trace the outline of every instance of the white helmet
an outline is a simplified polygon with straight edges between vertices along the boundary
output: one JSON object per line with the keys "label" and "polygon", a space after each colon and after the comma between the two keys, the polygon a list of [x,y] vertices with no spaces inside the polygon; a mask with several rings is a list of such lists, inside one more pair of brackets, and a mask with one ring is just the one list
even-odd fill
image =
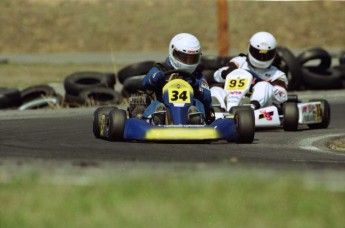
{"label": "white helmet", "polygon": [[172,65],[176,69],[180,69],[185,70],[192,73],[196,68],[200,62],[201,56],[201,46],[199,40],[194,36],[190,34],[186,33],[181,33],[174,36],[171,41],[169,47],[169,59]]}
{"label": "white helmet", "polygon": [[277,45],[275,37],[271,34],[267,32],[259,32],[257,33],[256,33],[251,37],[249,46],[248,51],[249,62],[255,67],[260,68],[267,68],[271,65],[274,60],[276,52],[276,47]]}

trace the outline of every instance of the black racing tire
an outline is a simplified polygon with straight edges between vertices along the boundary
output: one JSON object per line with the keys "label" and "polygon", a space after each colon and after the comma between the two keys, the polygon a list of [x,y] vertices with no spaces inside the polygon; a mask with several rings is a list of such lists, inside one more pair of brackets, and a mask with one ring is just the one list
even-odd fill
{"label": "black racing tire", "polygon": [[288,81],[288,90],[300,90],[302,85],[302,75],[301,66],[298,60],[294,55],[288,48],[284,47],[277,47],[277,53],[276,58],[273,64],[275,66],[286,74]]}
{"label": "black racing tire", "polygon": [[153,66],[154,66],[155,62],[153,61],[142,61],[144,62],[140,62],[133,64],[127,66],[118,71],[117,75],[118,77],[119,82],[123,84],[126,78],[139,75],[146,75]]}
{"label": "black racing tire", "polygon": [[336,68],[324,69],[318,67],[314,67],[310,66],[310,67],[302,67],[304,85],[305,85],[306,89],[338,89],[343,88],[341,71]]}
{"label": "black racing tire", "polygon": [[215,70],[204,70],[202,73],[204,76],[209,85],[216,83],[215,78],[214,80],[214,76]]}
{"label": "black racing tire", "polygon": [[321,103],[321,110],[322,122],[317,124],[309,124],[308,127],[312,129],[321,129],[328,128],[329,124],[330,124],[331,116],[331,108],[329,102],[325,99],[313,99],[309,101],[311,102],[320,101]]}
{"label": "black racing tire", "polygon": [[53,109],[61,106],[62,102],[62,97],[60,94],[56,94],[52,96],[50,96],[38,97],[34,99],[26,101],[25,103],[23,102],[21,106],[19,106],[18,110],[24,111],[22,110],[37,109]]}
{"label": "black racing tire", "polygon": [[318,48],[313,48],[305,51],[298,55],[297,58],[299,62],[301,65],[302,66],[308,62],[312,60],[320,60],[319,65],[316,66],[319,68],[324,69],[328,69],[331,65],[332,58],[330,54],[325,49],[317,47]]}
{"label": "black racing tire", "polygon": [[124,87],[122,87],[121,92],[120,92],[123,97],[125,98],[129,98],[131,96],[131,92],[127,91]]}
{"label": "black racing tire", "polygon": [[345,63],[344,65],[340,65],[332,67],[335,71],[339,71],[340,75],[340,78],[341,76],[342,80],[345,80]]}
{"label": "black racing tire", "polygon": [[90,106],[99,105],[116,105],[121,103],[122,99],[122,97],[120,93],[110,88],[90,88],[84,90],[80,92],[79,96],[81,104],[92,105]]}
{"label": "black racing tire", "polygon": [[255,121],[254,112],[251,108],[249,109],[244,109],[236,111],[234,116],[236,123],[236,130],[237,132],[236,143],[241,144],[245,144],[252,143],[254,139],[255,131]]}
{"label": "black racing tire", "polygon": [[56,95],[56,93],[55,89],[48,85],[37,85],[35,86],[31,86],[21,90],[21,95],[22,103],[26,103],[35,99],[43,97],[51,97]]}
{"label": "black racing tire", "polygon": [[201,56],[201,60],[199,65],[198,68],[204,71],[207,70],[215,71],[222,67],[226,66],[233,56],[227,56],[209,55],[203,56],[205,55]]}
{"label": "black racing tire", "polygon": [[216,70],[224,66],[222,65],[221,64],[221,58],[219,56],[209,55],[203,55],[201,56],[200,65],[202,70]]}
{"label": "black racing tire", "polygon": [[125,110],[119,109],[114,109],[116,110],[112,110],[109,114],[109,127],[108,131],[109,135],[108,136],[108,140],[113,141],[122,141],[124,136],[125,122],[127,118],[127,114]]}
{"label": "black racing tire", "polygon": [[123,85],[124,90],[128,91],[130,93],[135,93],[139,91],[143,91],[143,80],[145,76],[146,75],[140,75],[136,76],[128,77],[124,80]]}
{"label": "black racing tire", "polygon": [[105,136],[103,135],[101,135],[101,119],[103,114],[109,114],[112,110],[117,109],[117,107],[113,107],[107,106],[109,107],[100,107],[95,110],[93,116],[93,133],[96,138],[105,138]]}
{"label": "black racing tire", "polygon": [[283,129],[286,131],[297,131],[298,129],[299,112],[298,108],[297,103],[293,102],[288,102],[284,103],[282,108],[283,114]]}
{"label": "black racing tire", "polygon": [[11,108],[20,106],[22,103],[21,94],[19,90],[15,88],[0,87],[0,109]]}
{"label": "black racing tire", "polygon": [[80,106],[84,105],[84,101],[78,96],[80,95],[72,95],[68,93],[65,93],[64,100],[64,104],[68,107],[82,107]]}
{"label": "black racing tire", "polygon": [[64,81],[64,86],[66,93],[73,95],[77,95],[82,91],[86,89],[93,88],[104,87],[102,88],[112,87],[114,86],[109,85],[109,80],[108,75],[100,72],[91,72],[85,71],[87,72],[76,72],[66,77]]}
{"label": "black racing tire", "polygon": [[340,52],[339,59],[339,65],[345,65],[345,50],[343,50]]}
{"label": "black racing tire", "polygon": [[114,89],[116,82],[116,74],[111,72],[106,72],[108,73],[104,73],[104,75],[106,79],[107,83],[107,87],[109,88],[113,88]]}

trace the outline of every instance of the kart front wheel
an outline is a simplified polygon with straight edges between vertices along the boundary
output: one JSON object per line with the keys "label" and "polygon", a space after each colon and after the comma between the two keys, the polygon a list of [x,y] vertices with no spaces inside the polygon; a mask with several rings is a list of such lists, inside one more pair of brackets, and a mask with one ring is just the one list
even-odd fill
{"label": "kart front wheel", "polygon": [[254,111],[250,108],[251,109],[247,109],[237,110],[234,117],[236,121],[236,126],[237,134],[236,143],[252,143],[254,139],[255,131],[255,122]]}
{"label": "kart front wheel", "polygon": [[[96,138],[100,138],[105,136],[103,136],[104,130],[104,124],[105,126],[104,122],[102,127],[102,123],[102,115],[104,114],[108,114],[114,109],[118,109],[115,107],[99,107],[94,111],[93,118],[93,133]],[[101,133],[101,128],[102,128],[102,132]]]}
{"label": "kart front wheel", "polygon": [[321,108],[320,113],[322,118],[322,122],[321,123],[313,124],[308,124],[308,127],[312,129],[319,129],[326,128],[329,126],[331,115],[330,105],[327,100],[323,99],[313,99],[309,101],[312,102],[320,102],[321,104]]}
{"label": "kart front wheel", "polygon": [[283,104],[283,125],[283,129],[286,131],[297,131],[298,127],[299,113],[297,103],[293,102],[288,102]]}
{"label": "kart front wheel", "polygon": [[108,136],[108,140],[113,141],[119,141],[123,140],[123,136],[124,132],[125,122],[127,118],[127,114],[125,110],[117,109],[113,109],[109,114],[109,121]]}

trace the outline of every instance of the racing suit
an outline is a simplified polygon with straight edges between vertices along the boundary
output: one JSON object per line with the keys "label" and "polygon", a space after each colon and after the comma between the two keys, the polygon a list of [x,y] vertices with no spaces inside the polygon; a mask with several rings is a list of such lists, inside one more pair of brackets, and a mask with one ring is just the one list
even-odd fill
{"label": "racing suit", "polygon": [[[174,69],[169,60],[167,57],[164,63],[156,63],[154,67],[152,67],[143,80],[143,90],[151,90],[155,92],[156,96],[156,100],[149,105],[145,111],[143,115],[144,118],[149,118],[155,110],[158,105],[163,102],[162,97],[162,90],[164,86],[164,80],[159,81],[157,84],[153,85],[152,81],[155,76],[155,74],[159,71],[165,72],[170,70],[174,70]],[[212,108],[211,103],[211,95],[208,84],[202,73],[196,69],[192,74],[196,76],[196,81],[194,85],[190,84],[193,88],[194,92],[194,99],[193,104],[197,107],[199,111],[203,113],[205,118],[206,122],[210,119],[213,114],[211,112]],[[188,82],[191,83],[191,81]]]}
{"label": "racing suit", "polygon": [[[250,91],[250,102],[253,108],[256,109],[274,104],[280,104],[286,101],[288,97],[287,93],[287,89],[288,81],[285,73],[281,71],[273,65],[265,69],[257,68],[253,67],[249,62],[247,58],[243,53],[238,56],[233,58],[228,62],[227,66],[222,67],[216,71],[215,70],[214,77],[215,81],[220,83],[224,83],[226,77],[232,70],[237,69],[244,69],[249,71],[253,75],[253,79]],[[232,106],[239,105],[231,103],[230,99],[227,99],[228,95],[226,91],[222,88],[216,86],[211,88],[211,94],[219,100],[221,107],[228,111],[229,111]]]}

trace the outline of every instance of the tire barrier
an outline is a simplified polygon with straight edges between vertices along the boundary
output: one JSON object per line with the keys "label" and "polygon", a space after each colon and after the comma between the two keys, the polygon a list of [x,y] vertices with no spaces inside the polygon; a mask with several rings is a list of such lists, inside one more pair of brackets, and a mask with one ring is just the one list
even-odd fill
{"label": "tire barrier", "polygon": [[21,105],[18,109],[19,110],[24,111],[22,110],[35,109],[52,108],[56,108],[60,106],[62,102],[62,96],[60,95],[54,95],[56,96],[39,97],[32,100],[26,102]]}
{"label": "tire barrier", "polygon": [[128,94],[135,93],[140,92],[138,91],[143,91],[142,84],[143,84],[143,80],[145,76],[146,75],[136,75],[138,76],[134,76],[126,78],[123,84],[123,88]]}
{"label": "tire barrier", "polygon": [[310,66],[306,67],[302,67],[304,88],[307,89],[339,89],[343,88],[343,85],[341,71],[335,68],[325,69],[323,69],[317,66]]}
{"label": "tire barrier", "polygon": [[207,70],[203,70],[203,72],[202,72],[209,85],[216,83],[215,79],[214,78],[214,72],[217,70],[205,69]]}
{"label": "tire barrier", "polygon": [[343,74],[341,68],[331,67],[332,56],[324,49],[318,47],[307,50],[303,52],[299,55],[297,57],[300,63],[302,71],[303,83],[304,89],[339,89],[343,88]]}
{"label": "tire barrier", "polygon": [[317,67],[319,68],[326,69],[330,68],[332,59],[331,55],[325,50],[321,48],[313,48],[308,50],[307,50],[298,55],[297,58],[301,66],[306,65],[307,65],[308,62],[312,60],[320,60],[319,64]]}
{"label": "tire barrier", "polygon": [[98,105],[119,104],[122,100],[122,95],[114,90],[116,82],[116,73],[106,73],[90,71],[86,71],[84,72],[76,72],[66,77],[64,81],[65,94],[64,101],[69,107],[92,106]]}
{"label": "tire barrier", "polygon": [[340,52],[339,59],[339,65],[345,65],[345,50],[344,50]]}
{"label": "tire barrier", "polygon": [[91,72],[85,71],[87,72],[76,72],[66,77],[64,81],[64,86],[66,93],[73,95],[77,95],[82,91],[86,89],[98,87],[109,88],[114,88],[115,82],[115,74],[111,74],[98,72]]}
{"label": "tire barrier", "polygon": [[344,65],[334,66],[333,69],[338,70],[340,72],[342,80],[345,80],[345,63]]}
{"label": "tire barrier", "polygon": [[3,109],[16,108],[22,104],[21,95],[20,90],[15,88],[0,87],[0,109]]}
{"label": "tire barrier", "polygon": [[200,70],[204,71],[205,70],[214,70],[214,71],[222,67],[227,65],[227,62],[233,57],[227,56],[229,57],[217,56],[211,55],[201,56],[200,69]]}
{"label": "tire barrier", "polygon": [[48,85],[34,85],[36,86],[31,86],[23,89],[22,91],[21,89],[21,99],[22,103],[20,107],[17,109],[22,110],[34,109],[49,108],[53,108],[61,105],[62,101],[62,95],[56,93],[55,89]]}
{"label": "tire barrier", "polygon": [[35,99],[45,97],[52,97],[56,95],[57,95],[55,91],[51,86],[47,85],[38,85],[34,86],[31,86],[21,90],[21,97],[22,103],[26,103]]}
{"label": "tire barrier", "polygon": [[118,77],[119,82],[123,84],[125,80],[129,77],[147,74],[150,69],[154,66],[155,62],[156,61],[142,61],[144,62],[140,62],[133,64],[127,66],[118,71],[117,75]]}
{"label": "tire barrier", "polygon": [[91,89],[86,89],[82,91],[79,95],[79,98],[84,102],[82,103],[87,104],[104,105],[109,105],[114,104],[118,105],[122,101],[122,97],[119,92],[116,91],[110,88],[89,88]]}
{"label": "tire barrier", "polygon": [[93,88],[89,88],[85,89],[82,91],[77,96],[66,93],[65,96],[65,102],[71,107],[89,106],[110,105],[117,105],[121,103],[122,101],[122,95],[118,92],[110,88],[99,87],[95,87]]}

